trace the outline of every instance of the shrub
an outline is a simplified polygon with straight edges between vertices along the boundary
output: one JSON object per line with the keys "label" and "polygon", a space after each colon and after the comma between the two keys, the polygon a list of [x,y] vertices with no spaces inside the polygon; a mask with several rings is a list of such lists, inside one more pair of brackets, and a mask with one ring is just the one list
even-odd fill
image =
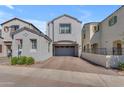
{"label": "shrub", "polygon": [[26,62],[27,57],[25,56],[21,56],[18,61],[18,64],[22,65],[27,63]]}
{"label": "shrub", "polygon": [[19,57],[12,57],[11,62],[12,65],[16,65],[17,64],[22,65],[26,64],[29,65],[34,64],[34,60],[35,62],[34,58],[30,57],[22,56],[21,57],[17,58]]}
{"label": "shrub", "polygon": [[120,62],[118,66],[120,70],[124,70],[124,62]]}
{"label": "shrub", "polygon": [[28,65],[34,64],[34,60],[35,61],[33,57],[27,57],[26,62],[27,66]]}
{"label": "shrub", "polygon": [[11,65],[16,65],[18,60],[18,57],[12,57],[11,61]]}

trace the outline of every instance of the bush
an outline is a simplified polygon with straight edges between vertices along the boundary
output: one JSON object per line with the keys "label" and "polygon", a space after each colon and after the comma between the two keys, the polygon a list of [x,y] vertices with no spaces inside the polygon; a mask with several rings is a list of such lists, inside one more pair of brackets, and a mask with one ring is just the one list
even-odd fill
{"label": "bush", "polygon": [[32,57],[27,57],[26,62],[27,66],[28,65],[34,64],[34,58]]}
{"label": "bush", "polygon": [[124,70],[124,61],[123,63],[121,62],[120,62],[118,67],[119,67],[120,70]]}
{"label": "bush", "polygon": [[11,61],[11,65],[16,65],[18,60],[18,57],[12,57]]}
{"label": "bush", "polygon": [[18,60],[17,64],[21,64],[20,65],[26,64],[26,61],[27,57],[25,56],[21,56]]}
{"label": "bush", "polygon": [[29,65],[34,64],[34,60],[35,61],[32,57],[20,56],[22,57],[17,58],[19,57],[12,57],[11,61],[11,65],[16,65],[17,64],[22,65],[26,64]]}

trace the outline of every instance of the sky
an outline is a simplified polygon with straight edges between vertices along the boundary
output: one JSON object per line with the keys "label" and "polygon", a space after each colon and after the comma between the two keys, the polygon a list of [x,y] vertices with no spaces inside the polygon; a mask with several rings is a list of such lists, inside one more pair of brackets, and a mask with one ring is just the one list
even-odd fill
{"label": "sky", "polygon": [[50,21],[56,17],[57,17],[61,15],[66,14],[70,15],[76,18],[81,21],[82,21],[82,26],[84,23],[93,22],[99,22],[106,18],[108,16],[115,11],[120,7],[122,6],[120,5],[88,5],[90,6],[86,5],[0,5],[0,23],[1,23],[13,18],[13,17],[17,17],[24,20],[32,23],[43,32],[45,33],[46,29],[46,23]]}

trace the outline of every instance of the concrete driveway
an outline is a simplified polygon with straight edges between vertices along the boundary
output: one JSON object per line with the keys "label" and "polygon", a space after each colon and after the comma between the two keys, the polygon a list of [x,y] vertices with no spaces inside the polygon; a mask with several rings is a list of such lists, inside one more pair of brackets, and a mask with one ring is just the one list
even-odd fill
{"label": "concrete driveway", "polygon": [[118,75],[117,70],[107,69],[106,68],[95,65],[92,64],[87,61],[84,60],[77,57],[52,57],[47,60],[43,62],[37,63],[31,66],[32,67],[40,68],[51,69],[61,70],[68,71],[74,71],[78,72],[93,73],[101,74],[114,75]]}
{"label": "concrete driveway", "polygon": [[124,76],[108,75],[99,74],[91,73],[86,73],[71,71],[57,70],[49,69],[33,68],[25,67],[7,66],[1,65],[0,68],[0,86],[3,87],[97,87],[118,86],[116,87],[123,86],[124,88]]}

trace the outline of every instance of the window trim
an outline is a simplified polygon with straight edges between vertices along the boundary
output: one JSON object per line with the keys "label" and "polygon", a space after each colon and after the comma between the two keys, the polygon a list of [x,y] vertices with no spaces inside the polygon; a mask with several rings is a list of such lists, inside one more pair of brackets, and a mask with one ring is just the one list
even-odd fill
{"label": "window trim", "polygon": [[113,17],[109,18],[108,23],[109,27],[110,27],[116,24],[117,22],[117,16],[115,15],[116,16],[111,16]]}
{"label": "window trim", "polygon": [[51,43],[49,41],[48,43],[48,52],[50,52],[50,47]]}
{"label": "window trim", "polygon": [[[11,25],[10,27],[12,32],[12,30],[16,31],[18,28],[19,30],[19,25]],[[16,26],[17,28],[15,28]],[[17,26],[18,26],[18,27],[17,27]]]}
{"label": "window trim", "polygon": [[[59,34],[67,34],[71,34],[72,31],[71,31],[72,30],[71,25],[71,23],[60,23],[59,26]],[[64,32],[62,33],[61,29],[61,25],[69,25],[69,29],[70,31],[68,33],[67,33],[67,29],[64,28]]]}
{"label": "window trim", "polygon": [[[31,43],[31,49],[37,49],[37,43],[37,39],[30,39]],[[36,41],[35,44],[33,41]],[[34,45],[32,44],[34,43]]]}
{"label": "window trim", "polygon": [[2,53],[2,44],[0,44],[0,53]]}

